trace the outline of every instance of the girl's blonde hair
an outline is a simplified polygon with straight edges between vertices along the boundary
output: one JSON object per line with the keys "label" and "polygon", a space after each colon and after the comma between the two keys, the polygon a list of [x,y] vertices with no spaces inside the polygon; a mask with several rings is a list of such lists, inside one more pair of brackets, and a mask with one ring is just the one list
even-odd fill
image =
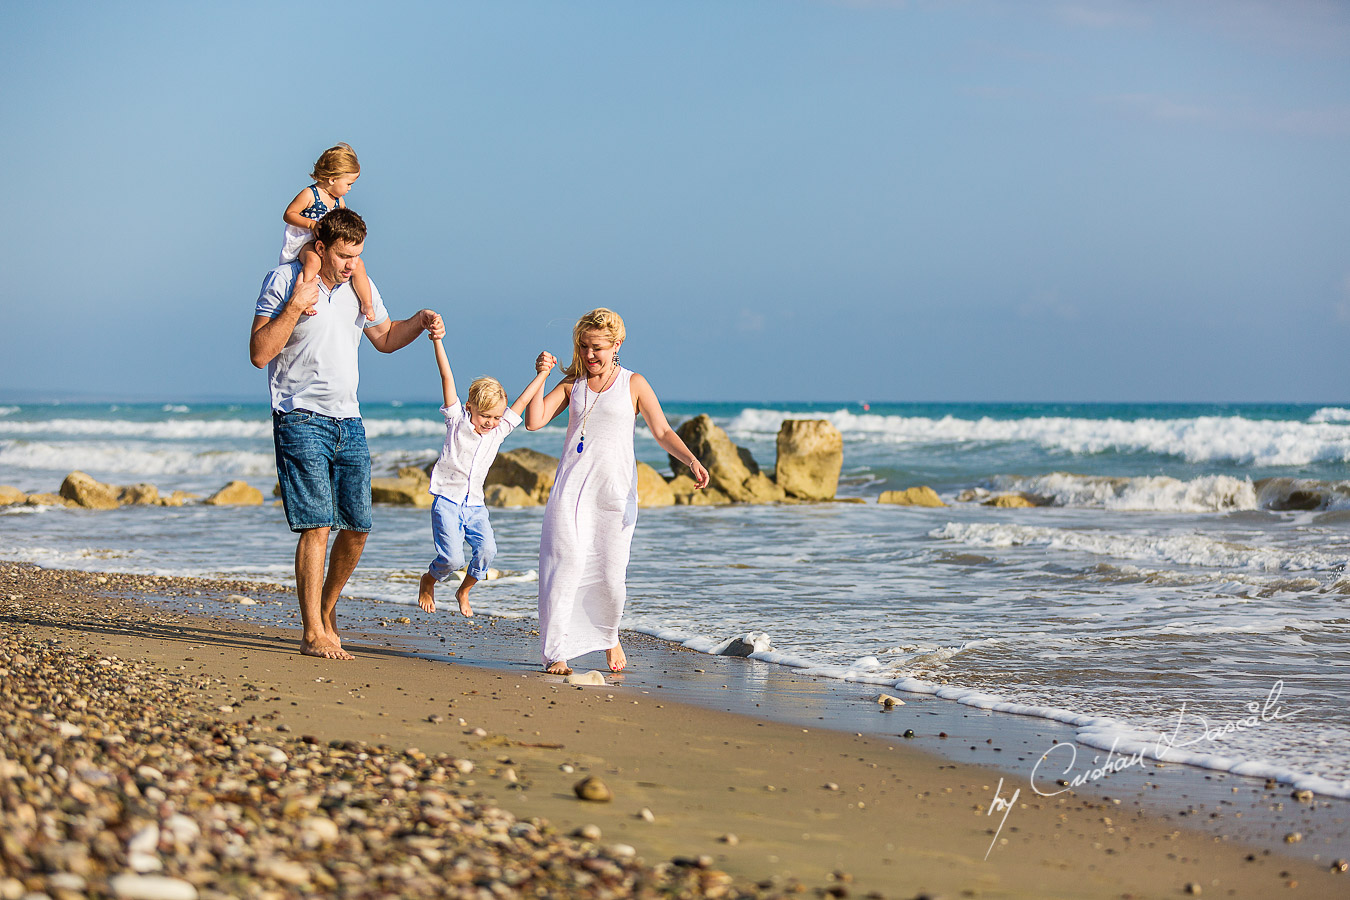
{"label": "girl's blonde hair", "polygon": [[345,143],[339,143],[322,153],[315,165],[311,178],[320,185],[341,176],[360,173],[360,167],[357,156],[351,146]]}
{"label": "girl's blonde hair", "polygon": [[466,394],[466,405],[471,406],[477,412],[481,414],[506,400],[506,393],[502,385],[494,378],[487,376],[481,376],[472,382]]}
{"label": "girl's blonde hair", "polygon": [[573,357],[571,363],[564,373],[567,377],[578,378],[585,377],[584,353],[581,347],[583,339],[588,332],[597,331],[605,335],[606,339],[616,344],[622,342],[626,336],[625,324],[619,314],[606,308],[596,308],[580,318],[574,327],[573,334]]}

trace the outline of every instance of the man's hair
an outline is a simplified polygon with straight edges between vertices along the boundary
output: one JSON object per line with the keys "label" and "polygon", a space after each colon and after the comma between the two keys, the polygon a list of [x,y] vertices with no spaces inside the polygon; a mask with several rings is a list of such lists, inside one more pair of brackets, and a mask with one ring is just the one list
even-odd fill
{"label": "man's hair", "polygon": [[320,220],[315,232],[315,240],[330,248],[336,241],[343,241],[350,245],[358,245],[363,243],[367,233],[364,221],[358,214],[344,207],[330,211]]}
{"label": "man's hair", "polygon": [[506,400],[506,393],[499,381],[488,376],[481,376],[471,383],[466,396],[466,405],[471,406],[475,412],[482,414],[496,406],[497,404]]}

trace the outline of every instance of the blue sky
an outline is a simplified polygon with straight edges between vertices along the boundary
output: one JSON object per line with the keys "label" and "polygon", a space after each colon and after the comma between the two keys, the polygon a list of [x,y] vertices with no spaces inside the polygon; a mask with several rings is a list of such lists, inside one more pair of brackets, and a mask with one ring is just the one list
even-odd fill
{"label": "blue sky", "polygon": [[[837,2],[784,0],[291,4],[7,3],[0,7],[0,157],[8,170],[0,242],[5,271],[0,396],[81,393],[121,399],[265,398],[265,380],[245,355],[253,300],[280,247],[281,213],[322,150],[341,139],[356,147],[364,173],[347,200],[370,224],[365,262],[396,317],[430,305],[449,320],[451,361],[466,378],[486,372],[522,385],[539,348],[567,356],[572,321],[595,305],[616,308],[630,325],[624,359],[670,400],[1345,401],[1350,395],[1350,4],[1304,0],[1180,0],[1176,2]],[[439,387],[429,345],[418,343],[389,358],[362,351],[363,399],[435,400]]]}

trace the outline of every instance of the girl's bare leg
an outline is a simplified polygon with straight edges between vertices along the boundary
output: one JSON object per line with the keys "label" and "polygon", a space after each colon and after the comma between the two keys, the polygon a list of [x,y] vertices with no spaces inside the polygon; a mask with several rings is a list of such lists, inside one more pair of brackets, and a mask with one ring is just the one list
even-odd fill
{"label": "girl's bare leg", "polygon": [[425,612],[434,613],[437,609],[434,597],[434,592],[436,580],[429,572],[422,575],[419,584],[418,604]]}
{"label": "girl's bare leg", "polygon": [[626,656],[620,644],[616,642],[615,646],[606,650],[606,660],[612,672],[618,672],[623,670],[626,666]]}
{"label": "girl's bare leg", "polygon": [[[321,266],[321,259],[315,248],[314,241],[309,241],[299,251],[298,258],[302,265],[301,282],[307,282],[313,280],[317,277]],[[316,314],[316,310],[312,308],[305,311],[305,315],[312,316]]]}
{"label": "girl's bare leg", "polygon": [[352,281],[353,288],[360,302],[360,310],[367,320],[373,320],[375,315],[370,282],[366,273],[363,261],[358,257],[354,266]]}
{"label": "girl's bare leg", "polygon": [[470,589],[477,583],[478,579],[466,573],[461,585],[456,592],[456,598],[458,601],[461,614],[466,617],[473,617],[473,611],[471,606],[468,601],[467,596]]}

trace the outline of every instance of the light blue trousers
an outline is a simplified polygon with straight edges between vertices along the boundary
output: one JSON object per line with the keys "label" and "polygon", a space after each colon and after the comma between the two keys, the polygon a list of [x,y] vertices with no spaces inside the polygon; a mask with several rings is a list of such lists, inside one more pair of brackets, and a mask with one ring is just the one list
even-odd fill
{"label": "light blue trousers", "polygon": [[436,557],[427,570],[439,582],[446,582],[464,563],[463,545],[467,541],[473,553],[467,572],[469,576],[482,580],[496,554],[495,540],[486,507],[459,505],[437,494],[432,506],[432,528]]}

